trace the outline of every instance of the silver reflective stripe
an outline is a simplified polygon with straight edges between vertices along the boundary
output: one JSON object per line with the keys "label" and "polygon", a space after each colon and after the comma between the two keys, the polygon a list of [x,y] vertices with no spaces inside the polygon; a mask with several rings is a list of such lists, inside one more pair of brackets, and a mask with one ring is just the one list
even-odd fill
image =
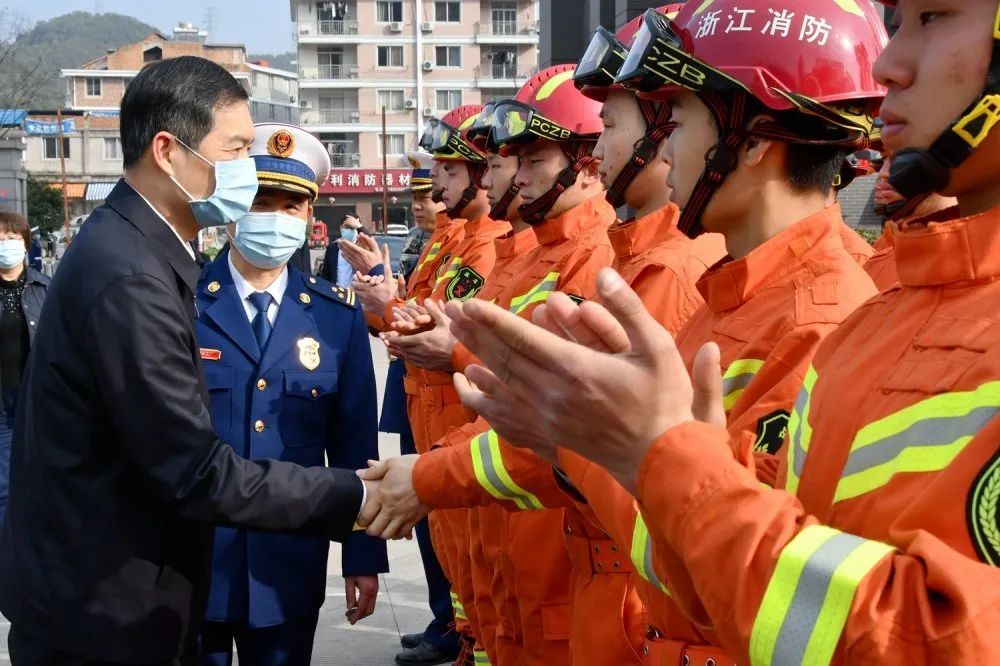
{"label": "silver reflective stripe", "polygon": [[850,554],[868,540],[844,533],[837,533],[820,546],[807,560],[777,638],[771,663],[777,665],[803,664],[806,650],[817,626],[817,620],[825,602],[834,574],[838,567]]}
{"label": "silver reflective stripe", "polygon": [[974,409],[963,416],[931,418],[917,422],[901,432],[852,451],[842,473],[841,478],[862,472],[895,459],[907,448],[917,446],[925,447],[951,445],[957,438],[973,435],[981,429],[1000,412],[996,406],[984,406]]}
{"label": "silver reflective stripe", "polygon": [[723,395],[729,395],[735,391],[745,389],[750,383],[756,375],[756,371],[748,372],[723,379],[722,386]]}
{"label": "silver reflective stripe", "polygon": [[793,465],[794,473],[797,478],[801,478],[802,473],[806,456],[806,452],[802,446],[802,434],[805,428],[804,420],[806,419],[807,415],[805,410],[810,398],[810,394],[805,387],[799,393],[793,408],[798,416],[800,425],[795,430],[792,440],[792,444],[794,448]]}
{"label": "silver reflective stripe", "polygon": [[495,462],[492,451],[489,445],[489,433],[485,433],[476,439],[483,464],[483,471],[493,489],[497,491],[505,497],[515,501],[520,499],[517,494],[512,491],[502,482],[496,469]]}

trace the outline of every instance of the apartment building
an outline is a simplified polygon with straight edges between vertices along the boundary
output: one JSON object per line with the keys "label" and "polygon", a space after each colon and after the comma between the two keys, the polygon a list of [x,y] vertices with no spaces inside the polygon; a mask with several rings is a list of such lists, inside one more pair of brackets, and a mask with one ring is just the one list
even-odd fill
{"label": "apartment building", "polygon": [[[141,40],[121,47],[74,69],[64,69],[61,73],[65,83],[65,101],[63,111],[63,158],[66,170],[67,192],[72,216],[87,214],[101,203],[122,173],[122,160],[118,113],[121,100],[128,84],[147,63],[187,55],[203,57],[226,67],[248,92],[252,117],[258,122],[268,121],[297,123],[299,114],[297,73],[271,68],[267,62],[249,62],[244,44],[206,44],[207,34],[190,23],[183,23],[173,28],[172,37],[153,32]],[[25,150],[24,167],[32,176],[50,182],[57,190],[62,188],[60,153],[55,111],[29,111],[24,128]]]}
{"label": "apartment building", "polygon": [[[538,69],[538,0],[290,0],[291,17],[297,28],[300,122],[327,145],[335,169],[322,190],[316,217],[337,225],[345,212],[355,212],[366,222],[382,219],[382,194],[385,187],[392,195],[388,222],[408,220],[406,151],[414,148],[426,118],[440,115],[457,106],[511,96]],[[386,158],[389,171],[382,183],[382,107],[386,109]]]}

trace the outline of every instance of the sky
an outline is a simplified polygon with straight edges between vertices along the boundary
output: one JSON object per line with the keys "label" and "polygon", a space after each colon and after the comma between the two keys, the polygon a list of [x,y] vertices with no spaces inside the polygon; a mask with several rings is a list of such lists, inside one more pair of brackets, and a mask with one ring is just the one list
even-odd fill
{"label": "sky", "polygon": [[211,8],[213,28],[210,32],[209,41],[224,43],[245,43],[249,53],[282,53],[296,50],[288,0],[16,0],[0,0],[0,8],[4,8],[32,23],[74,11],[111,12],[132,16],[159,29],[167,35],[178,22],[191,22],[206,30],[206,11]]}

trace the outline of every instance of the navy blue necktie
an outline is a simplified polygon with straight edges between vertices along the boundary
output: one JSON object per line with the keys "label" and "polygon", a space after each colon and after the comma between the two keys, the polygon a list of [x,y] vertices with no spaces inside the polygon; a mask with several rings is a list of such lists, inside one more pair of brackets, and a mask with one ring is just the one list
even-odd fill
{"label": "navy blue necktie", "polygon": [[273,299],[269,292],[254,292],[248,296],[251,303],[256,309],[257,313],[252,322],[252,328],[258,343],[259,349],[263,352],[272,330],[272,326],[268,317],[268,309]]}

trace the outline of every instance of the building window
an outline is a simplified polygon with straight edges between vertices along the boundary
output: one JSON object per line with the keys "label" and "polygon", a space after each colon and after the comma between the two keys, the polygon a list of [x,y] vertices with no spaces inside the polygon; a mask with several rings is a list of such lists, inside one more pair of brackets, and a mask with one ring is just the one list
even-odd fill
{"label": "building window", "polygon": [[[58,147],[58,137],[44,137],[44,159],[59,159],[60,157]],[[70,159],[70,141],[68,137],[63,137],[63,157]]]}
{"label": "building window", "polygon": [[102,94],[102,82],[100,78],[86,78],[86,97],[100,97]]}
{"label": "building window", "polygon": [[377,17],[377,21],[382,23],[395,22],[403,22],[403,4],[402,0],[376,0]]}
{"label": "building window", "polygon": [[122,159],[121,143],[120,138],[116,137],[112,138],[104,138],[104,160],[113,160],[117,161]]}
{"label": "building window", "polygon": [[398,112],[404,110],[404,90],[381,90],[377,92],[378,102],[376,112],[380,113],[383,108],[388,112]]}
{"label": "building window", "polygon": [[446,67],[459,68],[462,66],[461,59],[461,46],[435,46],[436,60],[437,67]]}
{"label": "building window", "polygon": [[454,109],[462,105],[462,90],[438,90],[436,93],[436,109],[444,111]]}
{"label": "building window", "polygon": [[460,10],[461,2],[457,0],[437,0],[435,3],[435,18],[437,22],[461,22]]}
{"label": "building window", "polygon": [[[406,153],[406,143],[404,134],[387,134],[385,138],[387,146],[387,155],[400,155]],[[383,140],[380,134],[377,142],[379,146],[381,155],[381,149],[383,144]]]}
{"label": "building window", "polygon": [[403,46],[377,46],[377,63],[378,67],[404,67],[403,54]]}

